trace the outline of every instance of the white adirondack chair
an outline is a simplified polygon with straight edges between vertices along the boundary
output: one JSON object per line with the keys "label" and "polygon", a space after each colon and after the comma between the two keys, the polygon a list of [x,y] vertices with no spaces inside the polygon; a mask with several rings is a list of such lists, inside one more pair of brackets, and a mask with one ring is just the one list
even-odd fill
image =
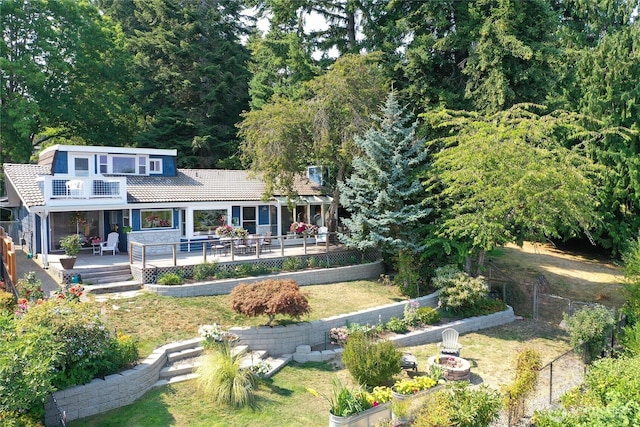
{"label": "white adirondack chair", "polygon": [[459,334],[456,330],[451,328],[448,328],[442,331],[442,342],[437,344],[438,350],[440,354],[447,354],[457,356],[459,356],[462,345],[458,343]]}
{"label": "white adirondack chair", "polygon": [[105,251],[112,251],[114,256],[119,251],[118,247],[119,239],[119,234],[116,232],[110,232],[107,237],[107,241],[100,243],[100,254],[103,255]]}

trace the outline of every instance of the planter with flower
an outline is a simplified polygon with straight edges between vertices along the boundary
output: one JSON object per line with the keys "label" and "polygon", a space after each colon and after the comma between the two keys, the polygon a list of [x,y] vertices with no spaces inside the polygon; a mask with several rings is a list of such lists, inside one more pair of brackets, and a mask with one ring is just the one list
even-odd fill
{"label": "planter with flower", "polygon": [[64,237],[60,242],[60,246],[64,251],[66,257],[60,257],[60,263],[64,269],[71,269],[75,266],[76,258],[81,249],[81,244],[80,237],[76,234]]}
{"label": "planter with flower", "polygon": [[217,227],[214,232],[215,232],[216,236],[223,238],[233,237],[234,233],[234,227],[233,227],[229,225],[223,225],[218,227]]}
{"label": "planter with flower", "polygon": [[317,235],[318,229],[316,225],[308,223],[302,222],[293,222],[290,227],[290,232],[299,237],[306,237],[313,236]]}
{"label": "planter with flower", "polygon": [[392,388],[392,395],[394,399],[401,400],[412,398],[412,397],[425,394],[434,391],[439,382],[430,376],[419,376],[409,379],[405,379],[397,381]]}
{"label": "planter with flower", "polygon": [[330,410],[329,427],[353,427],[363,425],[375,425],[383,420],[387,420],[391,418],[391,413],[388,402],[391,400],[391,390],[387,387],[382,386],[374,388],[372,392],[368,392],[359,388],[355,388],[351,389],[345,386],[338,380],[334,378],[332,394],[329,397],[309,388],[307,390],[315,396],[321,396],[330,403]]}

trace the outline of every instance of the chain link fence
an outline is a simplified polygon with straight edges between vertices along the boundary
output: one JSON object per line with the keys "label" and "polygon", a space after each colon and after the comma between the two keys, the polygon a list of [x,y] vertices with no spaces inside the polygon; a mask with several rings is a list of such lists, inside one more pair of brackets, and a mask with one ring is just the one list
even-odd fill
{"label": "chain link fence", "polygon": [[[499,298],[512,307],[516,315],[557,325],[562,325],[566,315],[571,316],[576,312],[586,307],[595,305],[591,302],[577,301],[549,293],[551,286],[545,277],[541,275],[531,283],[524,283],[513,279],[508,274],[489,262],[487,281],[490,287],[490,295],[494,298]],[[586,349],[581,345],[559,356],[541,368],[535,389],[526,398],[521,412],[523,417],[517,420],[509,420],[504,417],[494,426],[530,426],[532,417],[535,411],[556,408],[560,405],[561,398],[566,392],[583,383],[587,365],[583,356]],[[615,338],[625,323],[625,319],[617,317],[618,312],[615,307],[608,307],[618,321],[616,326],[610,330],[607,339],[607,346],[603,355],[611,356],[616,346]]]}

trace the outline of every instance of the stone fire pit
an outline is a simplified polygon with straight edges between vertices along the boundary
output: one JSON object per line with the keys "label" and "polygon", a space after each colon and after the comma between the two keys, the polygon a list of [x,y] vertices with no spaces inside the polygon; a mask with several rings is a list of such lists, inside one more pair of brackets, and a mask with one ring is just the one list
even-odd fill
{"label": "stone fire pit", "polygon": [[443,355],[439,355],[435,356],[432,356],[428,359],[427,364],[428,369],[437,364],[443,369],[443,375],[446,380],[451,381],[469,380],[470,376],[470,363],[465,359],[457,356]]}

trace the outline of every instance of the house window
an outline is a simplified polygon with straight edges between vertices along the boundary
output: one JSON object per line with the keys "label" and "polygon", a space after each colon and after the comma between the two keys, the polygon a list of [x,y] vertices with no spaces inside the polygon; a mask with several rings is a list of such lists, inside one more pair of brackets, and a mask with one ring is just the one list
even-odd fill
{"label": "house window", "polygon": [[167,228],[171,228],[173,225],[173,210],[160,210],[146,211],[142,210],[141,213],[141,228],[144,229]]}
{"label": "house window", "polygon": [[194,232],[201,234],[212,234],[218,226],[225,225],[227,224],[227,219],[228,213],[226,209],[219,209],[215,210],[194,210]]}
{"label": "house window", "polygon": [[147,166],[146,165],[146,157],[138,157],[138,174],[142,175],[146,175]]}
{"label": "house window", "polygon": [[117,174],[136,174],[136,162],[135,164],[136,156],[113,156],[112,159],[112,173]]}
{"label": "house window", "polygon": [[162,163],[161,159],[149,159],[149,173],[152,174],[158,174],[162,173]]}
{"label": "house window", "polygon": [[328,173],[323,166],[308,166],[307,169],[307,175],[310,181],[318,185],[322,185],[326,182],[328,177]]}
{"label": "house window", "polygon": [[108,159],[107,155],[100,155],[99,158],[99,173],[102,174],[107,174],[108,172]]}
{"label": "house window", "polygon": [[75,176],[89,176],[89,167],[90,161],[89,157],[74,157],[73,162],[74,172]]}

